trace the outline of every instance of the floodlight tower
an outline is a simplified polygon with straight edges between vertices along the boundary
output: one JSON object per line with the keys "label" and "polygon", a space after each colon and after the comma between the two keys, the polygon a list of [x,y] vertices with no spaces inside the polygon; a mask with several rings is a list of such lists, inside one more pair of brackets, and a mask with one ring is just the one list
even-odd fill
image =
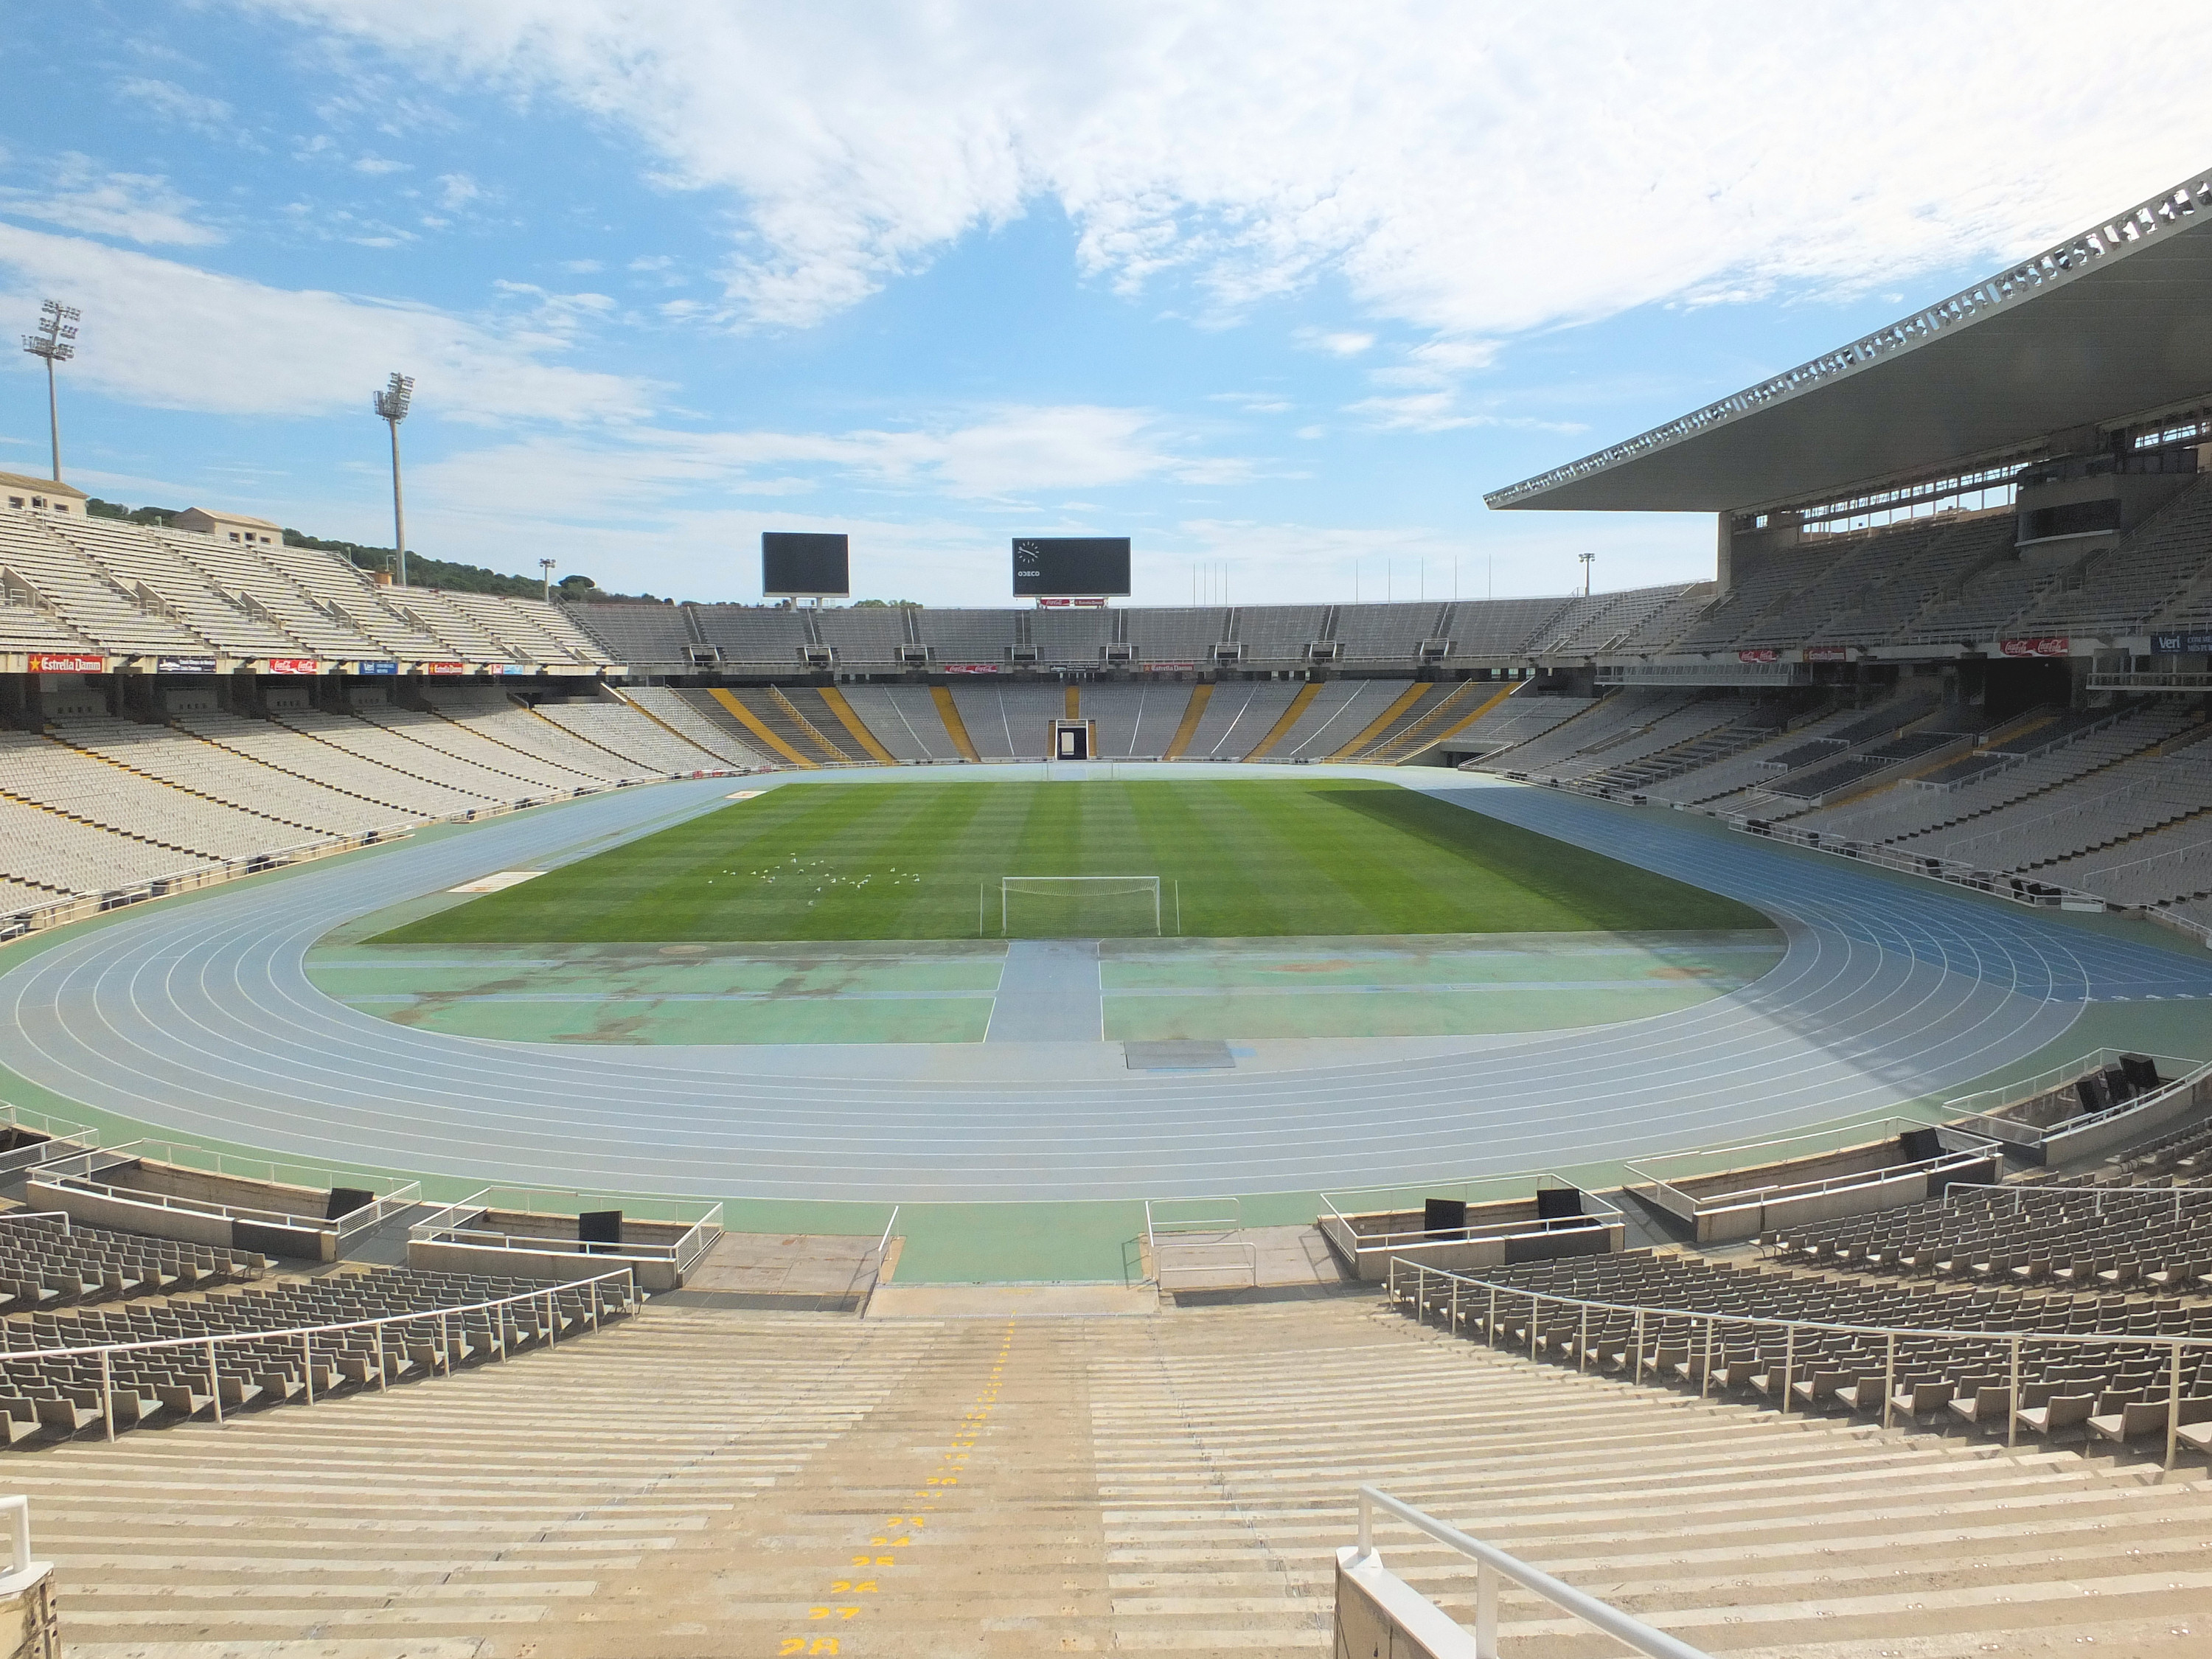
{"label": "floodlight tower", "polygon": [[396,581],[402,588],[407,585],[406,555],[398,428],[410,410],[414,380],[393,370],[386,387],[373,395],[374,411],[389,425],[391,436],[392,489],[395,526]]}
{"label": "floodlight tower", "polygon": [[1577,555],[1579,561],[1583,564],[1585,579],[1585,597],[1589,596],[1591,590],[1591,574],[1595,555],[1593,551],[1583,551]]}
{"label": "floodlight tower", "polygon": [[52,444],[52,477],[57,483],[63,481],[59,453],[58,399],[55,366],[73,357],[81,311],[50,298],[43,302],[38,331],[21,336],[24,351],[44,359],[49,386],[50,428]]}
{"label": "floodlight tower", "polygon": [[549,557],[542,557],[538,560],[543,574],[544,588],[543,596],[545,601],[550,603],[550,574],[557,562]]}

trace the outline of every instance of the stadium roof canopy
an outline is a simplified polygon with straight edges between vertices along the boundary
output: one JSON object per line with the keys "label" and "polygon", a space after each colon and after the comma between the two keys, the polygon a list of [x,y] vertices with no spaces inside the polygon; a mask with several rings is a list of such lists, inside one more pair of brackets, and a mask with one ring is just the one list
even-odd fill
{"label": "stadium roof canopy", "polygon": [[2212,173],[2207,173],[1940,302],[1798,368],[1609,448],[1486,495],[1492,508],[1696,511],[1745,510],[1846,496],[1937,465],[2016,451],[2053,432],[2166,410],[2212,394]]}

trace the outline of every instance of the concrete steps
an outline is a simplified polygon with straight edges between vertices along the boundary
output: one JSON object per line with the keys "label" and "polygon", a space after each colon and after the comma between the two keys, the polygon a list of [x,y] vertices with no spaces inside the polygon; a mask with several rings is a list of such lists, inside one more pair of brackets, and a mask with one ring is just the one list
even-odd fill
{"label": "concrete steps", "polygon": [[[2033,1453],[1688,1398],[1527,1362],[1414,1326],[1363,1298],[1120,1318],[883,1320],[665,1307],[584,1341],[388,1393],[16,1455],[7,1486],[30,1495],[39,1553],[58,1564],[65,1638],[76,1659],[684,1659],[711,1654],[1008,1655],[1110,1650],[1312,1656],[1327,1650],[1334,1549],[1354,1538],[1353,1488],[1374,1482],[1714,1650],[1735,1656],[2042,1653],[2094,1640],[2100,1653],[2185,1654],[2212,1601],[2212,1498],[2195,1482],[2156,1483],[2064,1451]],[[1449,1553],[1385,1527],[1384,1559],[1464,1620],[1471,1617],[1472,1572]],[[1591,1656],[1613,1650],[1517,1594],[1504,1606],[1516,1655]]]}

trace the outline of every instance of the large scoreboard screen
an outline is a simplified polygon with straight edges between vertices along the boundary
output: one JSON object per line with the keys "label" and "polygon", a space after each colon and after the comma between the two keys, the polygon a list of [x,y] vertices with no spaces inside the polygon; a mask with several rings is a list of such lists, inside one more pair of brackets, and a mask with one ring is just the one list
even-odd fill
{"label": "large scoreboard screen", "polygon": [[766,598],[850,597],[848,537],[842,533],[786,532],[763,532],[762,538],[762,592]]}
{"label": "large scoreboard screen", "polygon": [[1131,592],[1129,538],[1015,538],[1012,543],[1012,595],[1017,598],[1127,597]]}

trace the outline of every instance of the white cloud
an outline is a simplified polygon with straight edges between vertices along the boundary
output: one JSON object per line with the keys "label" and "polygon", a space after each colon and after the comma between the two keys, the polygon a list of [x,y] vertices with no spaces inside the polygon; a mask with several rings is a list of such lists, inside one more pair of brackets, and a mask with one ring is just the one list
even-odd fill
{"label": "white cloud", "polygon": [[456,211],[484,196],[484,191],[469,173],[458,172],[439,175],[436,182],[440,189],[440,206],[447,212]]}
{"label": "white cloud", "polygon": [[235,112],[230,104],[221,99],[198,94],[167,80],[131,76],[118,83],[119,94],[155,114],[211,137],[234,136]]}
{"label": "white cloud", "polygon": [[547,324],[541,307],[511,326],[471,320],[423,307],[389,303],[324,291],[279,289],[141,253],[0,223],[0,305],[35,311],[38,295],[64,292],[86,313],[80,354],[71,374],[106,392],[143,405],[221,413],[292,416],[355,410],[395,367],[418,377],[418,407],[459,420],[630,420],[645,414],[651,389],[631,379],[568,368],[548,361],[567,347],[566,336]]}
{"label": "white cloud", "polygon": [[352,171],[369,176],[381,176],[411,170],[410,164],[369,153],[362,155],[351,163]]}
{"label": "white cloud", "polygon": [[1362,416],[1368,423],[1384,430],[1435,433],[1473,428],[1498,428],[1569,434],[1584,430],[1579,423],[1541,421],[1532,417],[1501,416],[1494,412],[1467,410],[1462,405],[1458,393],[1449,388],[1364,399],[1346,406],[1345,412]]}
{"label": "white cloud", "polygon": [[687,432],[641,425],[589,434],[542,435],[449,459],[417,471],[490,511],[603,524],[676,513],[696,493],[788,495],[817,487],[799,470],[815,469],[865,486],[969,501],[999,501],[1035,490],[1109,487],[1160,479],[1200,485],[1241,482],[1254,471],[1247,460],[1186,453],[1149,411],[1087,405],[1003,407],[912,430]]}
{"label": "white cloud", "polygon": [[61,158],[54,185],[45,191],[18,188],[0,189],[0,215],[36,220],[84,234],[147,245],[205,246],[223,240],[222,234],[188,217],[194,203],[174,191],[160,176],[118,172],[100,173],[86,156],[73,155]]}
{"label": "white cloud", "polygon": [[1305,349],[1320,351],[1340,357],[1351,357],[1364,352],[1375,344],[1376,337],[1372,332],[1360,331],[1329,331],[1307,326],[1295,330],[1293,336],[1294,342]]}
{"label": "white cloud", "polygon": [[1282,0],[1255,28],[1250,7],[1222,0],[1132,4],[1079,0],[1042,9],[1012,0],[814,8],[609,4],[595,0],[458,0],[433,9],[372,0],[243,0],[382,47],[430,80],[477,79],[518,96],[545,92],[634,132],[660,157],[659,182],[733,196],[746,212],[726,282],[739,315],[768,325],[810,325],[927,263],[957,237],[1050,200],[1078,226],[1084,265],[1127,289],[1172,268],[1189,273],[1224,310],[1329,278],[1369,311],[1447,337],[1500,337],[1669,299],[1896,286],[1899,275],[2017,254],[2176,180],[2183,159],[2212,151],[2212,103],[2197,92],[2212,47],[2202,32],[2112,29],[2106,7],[2059,0],[2030,8],[1975,0],[1946,8],[1942,31],[1960,52],[1886,49],[1926,35],[1927,9],[1902,0],[1782,9],[1743,3],[1570,8],[1525,0],[1470,9],[1440,0]]}

